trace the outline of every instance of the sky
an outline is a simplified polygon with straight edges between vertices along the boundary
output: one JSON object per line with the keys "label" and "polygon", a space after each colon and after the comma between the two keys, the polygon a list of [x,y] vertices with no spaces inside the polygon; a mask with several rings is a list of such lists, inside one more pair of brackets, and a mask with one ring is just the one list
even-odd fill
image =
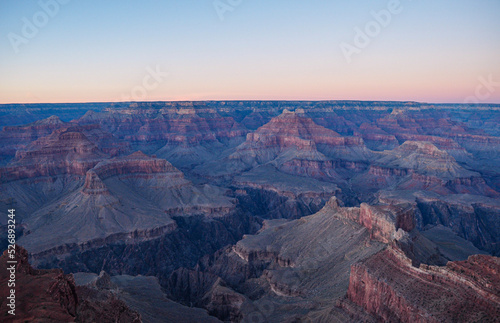
{"label": "sky", "polygon": [[46,0],[34,1],[0,0],[0,103],[105,102],[129,101],[214,100],[381,100],[444,103],[500,103],[500,1],[496,0],[338,0],[168,0],[160,1],[100,0]]}

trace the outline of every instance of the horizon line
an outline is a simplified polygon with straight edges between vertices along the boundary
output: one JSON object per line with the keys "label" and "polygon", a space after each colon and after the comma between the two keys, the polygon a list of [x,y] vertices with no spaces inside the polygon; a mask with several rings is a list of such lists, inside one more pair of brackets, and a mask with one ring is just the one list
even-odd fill
{"label": "horizon line", "polygon": [[174,103],[197,102],[375,102],[398,103],[405,103],[435,105],[452,105],[475,106],[496,105],[500,105],[500,102],[469,103],[447,102],[431,102],[408,100],[367,100],[345,99],[322,99],[318,100],[296,99],[262,99],[264,100],[256,99],[231,99],[227,100],[221,99],[208,99],[206,100],[162,100],[140,101],[92,101],[70,102],[72,101],[64,102],[14,102],[0,103],[0,106],[7,105],[29,105],[52,104],[120,104],[127,103],[131,104],[136,103]]}

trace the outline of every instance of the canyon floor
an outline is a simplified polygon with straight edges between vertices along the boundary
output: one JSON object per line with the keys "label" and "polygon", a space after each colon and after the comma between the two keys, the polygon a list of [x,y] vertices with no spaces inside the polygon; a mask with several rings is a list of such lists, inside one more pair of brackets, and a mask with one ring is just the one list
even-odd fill
{"label": "canyon floor", "polygon": [[[162,102],[0,105],[0,247],[7,250],[8,209],[15,209],[19,283],[23,285],[21,315],[14,320],[0,315],[2,321],[83,322],[196,322],[500,322],[500,105],[429,104],[410,102],[323,101],[208,101],[204,102]],[[0,272],[0,307],[5,308],[8,273],[3,266]]]}

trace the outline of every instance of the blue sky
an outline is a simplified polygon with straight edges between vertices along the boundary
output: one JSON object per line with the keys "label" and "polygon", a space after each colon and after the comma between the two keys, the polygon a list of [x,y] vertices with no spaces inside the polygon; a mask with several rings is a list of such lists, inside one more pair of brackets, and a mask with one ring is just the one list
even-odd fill
{"label": "blue sky", "polygon": [[[390,21],[385,27],[376,21],[372,12],[387,12],[391,1],[251,0],[234,1],[220,0],[230,10],[223,12],[221,20],[212,0],[145,1],[66,1],[52,17],[48,15],[41,4],[50,4],[57,0],[26,1],[0,0],[0,103],[15,102],[78,102],[134,100],[275,99],[317,99],[408,100],[432,102],[462,102],[473,95],[480,102],[500,102],[500,0],[485,0],[399,1],[398,14],[390,14]],[[365,32],[367,26],[375,26],[366,46],[346,56],[340,45],[355,46],[356,27]],[[36,24],[40,25],[35,36],[22,34],[26,24]]]}

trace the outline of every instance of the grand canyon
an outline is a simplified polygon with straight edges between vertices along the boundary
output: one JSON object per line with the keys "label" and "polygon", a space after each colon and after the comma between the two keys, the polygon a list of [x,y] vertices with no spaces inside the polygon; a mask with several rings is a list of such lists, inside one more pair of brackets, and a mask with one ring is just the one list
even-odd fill
{"label": "grand canyon", "polygon": [[[0,247],[7,250],[9,210],[15,209],[18,298],[18,313],[14,318],[5,312],[0,313],[1,322],[161,322],[500,322],[500,111],[499,104],[439,104],[387,101],[161,101],[147,102],[40,104],[0,104]],[[0,307],[7,308],[8,254],[5,250],[0,271]]]}

